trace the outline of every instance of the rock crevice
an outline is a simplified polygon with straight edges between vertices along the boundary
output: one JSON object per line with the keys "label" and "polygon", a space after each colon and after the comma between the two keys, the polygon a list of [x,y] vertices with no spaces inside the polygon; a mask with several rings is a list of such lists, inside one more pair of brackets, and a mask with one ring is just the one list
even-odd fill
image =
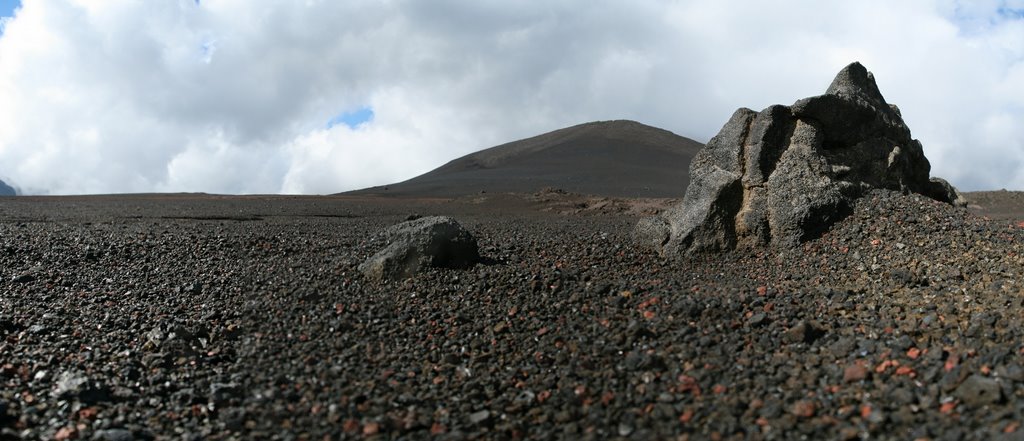
{"label": "rock crevice", "polygon": [[839,73],[823,95],[801,99],[790,106],[774,105],[758,112],[745,108],[738,109],[715,137],[699,152],[690,165],[690,182],[681,205],[660,217],[642,220],[635,230],[642,242],[665,253],[707,251],[769,245],[790,246],[815,238],[852,212],[853,201],[872,188],[919,193],[944,202],[961,205],[964,201],[955,188],[939,178],[929,178],[930,166],[920,142],[913,138],[897,107],[886,103],[871,73],[858,63],[852,63]]}

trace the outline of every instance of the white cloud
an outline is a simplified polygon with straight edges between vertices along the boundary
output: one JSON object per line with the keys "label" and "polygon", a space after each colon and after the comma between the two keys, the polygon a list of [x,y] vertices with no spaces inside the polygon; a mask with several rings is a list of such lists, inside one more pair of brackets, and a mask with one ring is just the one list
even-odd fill
{"label": "white cloud", "polygon": [[[634,119],[706,141],[738,106],[759,108],[823,92],[836,70],[858,59],[874,72],[888,101],[898,104],[933,164],[933,172],[966,189],[1024,187],[1024,105],[1024,21],[1014,11],[1022,8],[1020,0],[975,2],[947,0],[816,2],[583,1],[334,1],[192,0],[148,2],[72,0],[28,1],[0,35],[0,176],[30,193],[95,193],[155,191],[200,191],[230,193],[327,193],[403,180],[477,149],[585,121],[616,118]],[[373,121],[354,128],[341,124],[325,129],[328,121],[340,113],[365,107],[373,109]]]}

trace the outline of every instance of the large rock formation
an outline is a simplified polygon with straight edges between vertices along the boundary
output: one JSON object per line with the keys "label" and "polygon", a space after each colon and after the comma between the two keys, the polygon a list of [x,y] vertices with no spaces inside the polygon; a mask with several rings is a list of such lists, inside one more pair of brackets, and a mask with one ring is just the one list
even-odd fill
{"label": "large rock formation", "polygon": [[963,204],[963,199],[953,187],[941,179],[929,179],[930,164],[924,155],[921,143],[913,138],[897,107],[887,104],[878,89],[873,75],[857,62],[842,69],[824,95],[802,99],[790,106],[775,105],[758,112],[743,108],[737,110],[717,135],[699,152],[690,165],[690,184],[681,205],[662,216],[641,221],[636,231],[642,242],[666,253],[719,250],[762,245],[790,246],[818,236],[836,222],[851,213],[853,201],[872,187],[918,193],[950,203]]}
{"label": "large rock formation", "polygon": [[480,260],[476,239],[455,220],[444,216],[434,216],[411,220],[392,226],[383,232],[387,245],[360,265],[359,269],[367,278],[375,280],[395,280],[409,277],[427,267],[463,268],[471,266]]}

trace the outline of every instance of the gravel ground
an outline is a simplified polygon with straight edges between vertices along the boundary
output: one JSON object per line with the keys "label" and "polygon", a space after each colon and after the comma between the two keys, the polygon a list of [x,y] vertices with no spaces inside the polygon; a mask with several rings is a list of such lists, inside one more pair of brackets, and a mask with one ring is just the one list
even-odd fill
{"label": "gravel ground", "polygon": [[[341,197],[219,197],[192,195],[4,199],[0,210],[0,439],[553,439],[989,439],[1024,435],[1024,317],[1024,225],[982,217],[919,197],[877,192],[862,201],[852,216],[816,240],[792,250],[757,250],[671,261],[632,246],[630,234],[639,214],[625,203],[583,201],[567,212],[565,198],[486,196],[452,202]],[[477,237],[487,262],[466,270],[432,270],[404,282],[379,285],[362,279],[355,267],[382,246],[368,238],[413,213],[452,215]]]}

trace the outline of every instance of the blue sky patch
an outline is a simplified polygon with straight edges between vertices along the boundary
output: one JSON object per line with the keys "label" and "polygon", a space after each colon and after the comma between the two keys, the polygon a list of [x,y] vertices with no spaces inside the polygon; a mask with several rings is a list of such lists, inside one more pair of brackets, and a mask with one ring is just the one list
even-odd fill
{"label": "blue sky patch", "polygon": [[1015,8],[1009,7],[1004,5],[997,9],[997,14],[1004,19],[1020,19],[1024,18],[1024,8]]}
{"label": "blue sky patch", "polygon": [[356,110],[343,112],[333,117],[328,121],[327,126],[328,129],[340,124],[344,124],[350,128],[354,129],[372,120],[374,116],[372,108],[365,106]]}
{"label": "blue sky patch", "polygon": [[0,0],[0,17],[10,17],[14,15],[14,10],[21,6],[21,0]]}
{"label": "blue sky patch", "polygon": [[961,33],[971,36],[987,32],[994,28],[1007,23],[1019,20],[1024,20],[1024,8],[1019,7],[1020,2],[1010,2],[1003,0],[997,4],[987,5],[975,5],[968,2],[957,2],[950,20],[960,28]]}
{"label": "blue sky patch", "polygon": [[9,20],[13,17],[15,9],[19,8],[21,4],[20,0],[0,0],[0,36],[3,36],[5,28],[5,22]]}

